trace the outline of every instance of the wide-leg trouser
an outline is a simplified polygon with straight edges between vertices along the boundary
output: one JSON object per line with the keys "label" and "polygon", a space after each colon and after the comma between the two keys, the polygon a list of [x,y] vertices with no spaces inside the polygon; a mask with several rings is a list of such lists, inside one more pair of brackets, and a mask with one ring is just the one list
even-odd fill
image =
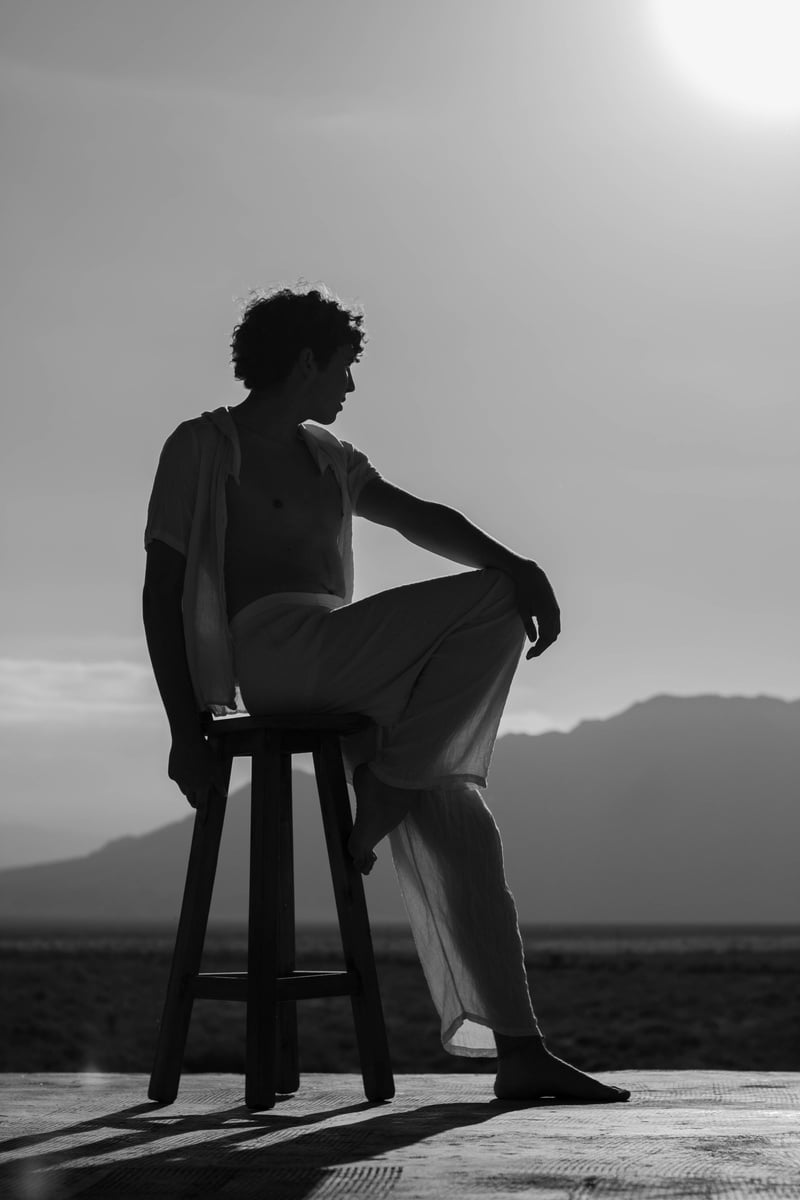
{"label": "wide-leg trouser", "polygon": [[383,782],[422,793],[406,819],[390,836],[394,864],[423,969],[440,1018],[443,1047],[463,1056],[494,1056],[493,1031],[514,1035],[539,1034],[529,995],[516,909],[505,879],[500,834],[478,788],[485,787],[499,723],[525,637],[510,578],[496,569],[483,569],[392,589],[346,606],[341,598],[307,593],[283,593],[262,597],[236,615],[232,623],[236,670],[243,701],[251,713],[360,711],[376,723],[367,734],[342,739],[348,781],[361,761]]}

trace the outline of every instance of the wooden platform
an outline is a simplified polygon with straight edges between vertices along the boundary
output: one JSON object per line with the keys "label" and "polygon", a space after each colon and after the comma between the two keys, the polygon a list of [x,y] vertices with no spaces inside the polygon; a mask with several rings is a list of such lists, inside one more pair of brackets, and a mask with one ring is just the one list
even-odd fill
{"label": "wooden platform", "polygon": [[800,1198],[800,1073],[701,1071],[624,1071],[600,1074],[602,1079],[632,1088],[630,1102],[604,1106],[544,1103],[522,1106],[501,1105],[491,1097],[491,1075],[399,1075],[396,1100],[375,1106],[364,1103],[360,1078],[352,1075],[303,1075],[298,1095],[282,1099],[269,1113],[250,1114],[243,1104],[243,1078],[229,1075],[183,1076],[178,1102],[163,1109],[147,1101],[145,1075],[0,1075],[3,1133],[0,1148],[0,1195],[5,1200],[110,1200],[223,1197],[227,1200],[330,1200],[353,1197],[400,1200],[507,1200],[533,1196],[539,1200],[663,1200],[667,1198]]}

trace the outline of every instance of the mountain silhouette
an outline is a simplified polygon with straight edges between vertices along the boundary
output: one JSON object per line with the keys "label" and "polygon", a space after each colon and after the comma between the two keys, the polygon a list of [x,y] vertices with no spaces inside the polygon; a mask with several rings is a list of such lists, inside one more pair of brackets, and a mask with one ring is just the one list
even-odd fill
{"label": "mountain silhouette", "polygon": [[567,734],[551,732],[532,739],[512,734],[498,742],[487,797],[502,830],[507,875],[523,921],[682,923],[790,923],[800,921],[800,887],[796,862],[800,820],[797,785],[800,778],[800,703],[766,697],[662,696],[638,704],[608,721],[586,721]]}
{"label": "mountain silhouette", "polygon": [[[523,923],[796,923],[800,900],[796,864],[800,811],[797,801],[800,704],[768,697],[658,696],[607,720],[585,721],[570,732],[504,736],[497,741],[486,797],[501,829],[508,878]],[[84,857],[0,871],[0,922],[175,923],[179,910],[193,819],[189,816],[145,835],[117,839]],[[294,770],[297,915],[300,922],[336,921],[313,778],[303,771]],[[229,800],[212,911],[213,922],[246,921],[249,808],[247,789],[239,789]],[[372,921],[405,921],[387,842],[378,847],[379,864],[365,882]]]}
{"label": "mountain silhouette", "polygon": [[67,855],[77,856],[88,853],[94,843],[91,835],[84,832],[62,828],[44,828],[40,825],[18,821],[1,821],[0,826],[0,869],[60,860]]}

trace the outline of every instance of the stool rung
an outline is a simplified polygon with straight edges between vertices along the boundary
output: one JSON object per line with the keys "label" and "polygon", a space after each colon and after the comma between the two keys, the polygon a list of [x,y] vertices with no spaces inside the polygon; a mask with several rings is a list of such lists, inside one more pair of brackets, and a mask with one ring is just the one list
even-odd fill
{"label": "stool rung", "polygon": [[196,998],[236,1001],[247,1001],[247,974],[242,972],[229,972],[227,973],[199,973],[190,984],[192,995]]}
{"label": "stool rung", "polygon": [[360,990],[359,978],[355,972],[339,971],[296,971],[290,976],[278,977],[277,982],[278,1000],[294,1000],[332,996],[341,996],[358,994]]}
{"label": "stool rung", "polygon": [[[359,981],[355,972],[339,971],[295,971],[289,976],[278,977],[276,981],[278,1001],[283,1001],[359,994]],[[247,972],[199,973],[190,985],[193,997],[231,1001],[247,1001]]]}

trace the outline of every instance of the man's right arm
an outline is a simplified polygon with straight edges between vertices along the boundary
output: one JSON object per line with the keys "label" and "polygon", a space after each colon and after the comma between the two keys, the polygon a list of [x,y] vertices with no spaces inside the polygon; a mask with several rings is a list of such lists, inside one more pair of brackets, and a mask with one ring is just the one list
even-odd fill
{"label": "man's right arm", "polygon": [[148,650],[157,684],[168,719],[172,738],[168,773],[195,807],[209,787],[218,784],[224,790],[219,764],[205,740],[186,656],[182,609],[182,595],[186,561],[182,554],[155,538],[148,546],[143,596],[143,619]]}
{"label": "man's right arm", "polygon": [[167,715],[173,740],[187,740],[202,734],[185,648],[182,609],[182,596],[186,559],[171,547],[156,539],[148,545],[143,597],[143,618],[148,649],[156,680]]}

